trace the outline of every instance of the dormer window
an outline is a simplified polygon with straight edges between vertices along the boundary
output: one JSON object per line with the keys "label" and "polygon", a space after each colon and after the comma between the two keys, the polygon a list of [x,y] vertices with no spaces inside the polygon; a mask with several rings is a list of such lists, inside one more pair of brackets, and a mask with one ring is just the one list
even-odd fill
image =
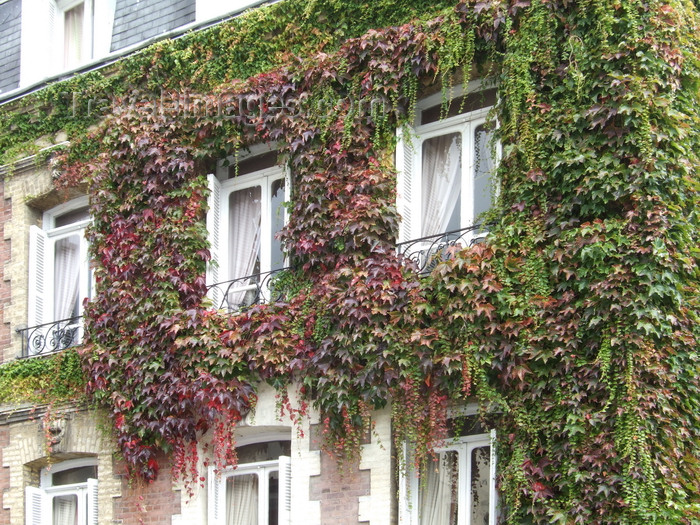
{"label": "dormer window", "polygon": [[57,36],[58,43],[62,42],[63,67],[67,70],[78,66],[85,61],[92,58],[92,1],[82,1],[75,4],[71,3],[62,10],[59,2],[58,21],[55,25],[57,33],[63,32]]}
{"label": "dormer window", "polygon": [[20,85],[27,85],[54,75],[81,67],[93,60],[108,55],[110,49],[115,11],[115,0],[48,0],[39,7],[27,0],[22,1],[22,13],[31,12],[31,16],[22,16],[21,43],[21,60]]}

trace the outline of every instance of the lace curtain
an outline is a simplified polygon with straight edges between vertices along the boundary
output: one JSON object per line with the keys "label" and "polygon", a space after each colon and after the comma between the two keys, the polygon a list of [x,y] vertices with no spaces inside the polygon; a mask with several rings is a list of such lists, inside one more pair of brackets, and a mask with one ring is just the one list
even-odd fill
{"label": "lace curtain", "polygon": [[84,7],[84,3],[81,3],[64,13],[64,67],[72,67],[78,65],[82,60]]}
{"label": "lace curtain", "polygon": [[54,245],[54,316],[56,320],[66,319],[79,315],[79,290],[81,259],[80,252],[80,235],[75,234],[56,241]]}
{"label": "lace curtain", "polygon": [[57,496],[53,498],[53,525],[77,525],[77,495],[67,495],[65,496]]}
{"label": "lace curtain", "polygon": [[423,219],[421,237],[433,235],[460,228],[461,155],[462,143],[461,133],[452,133],[432,138],[424,141],[422,147],[422,184],[423,206],[422,215]]}
{"label": "lace curtain", "polygon": [[429,460],[424,472],[425,482],[421,482],[419,507],[420,511],[420,525],[456,525],[457,519],[458,455],[454,450],[440,453],[436,461]]}
{"label": "lace curtain", "polygon": [[[229,227],[230,234],[229,253],[229,265],[230,269],[229,276],[231,280],[253,275],[259,272],[261,232],[261,186],[255,186],[231,193],[230,200]],[[237,291],[234,287],[229,293],[228,300],[229,305],[236,306],[245,303],[246,290]],[[252,282],[240,282],[238,286],[242,287]]]}
{"label": "lace curtain", "polygon": [[258,476],[255,474],[247,474],[228,477],[226,485],[226,498],[227,504],[226,521],[226,525],[254,525],[258,523]]}

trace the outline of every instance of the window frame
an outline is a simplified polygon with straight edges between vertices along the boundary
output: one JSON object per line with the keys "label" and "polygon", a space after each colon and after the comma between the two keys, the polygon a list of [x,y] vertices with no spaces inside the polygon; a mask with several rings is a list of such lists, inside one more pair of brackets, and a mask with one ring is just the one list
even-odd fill
{"label": "window frame", "polygon": [[[437,237],[446,232],[439,232],[423,235],[423,200],[422,145],[428,140],[453,133],[460,133],[462,137],[461,153],[460,194],[461,198],[460,215],[460,230],[474,225],[478,215],[474,213],[474,170],[475,162],[474,145],[474,133],[479,126],[490,123],[488,116],[494,106],[487,106],[425,124],[420,123],[422,112],[442,103],[442,93],[438,92],[417,102],[415,119],[412,124],[398,129],[395,161],[397,172],[397,208],[402,218],[400,222],[398,242],[405,242],[426,237]],[[483,80],[474,80],[465,87],[460,85],[453,88],[450,93],[452,100],[462,96],[487,90],[492,86]],[[495,145],[491,188],[494,198],[497,194],[498,188],[493,179],[501,154],[500,142]],[[474,232],[463,237],[468,242],[472,242],[478,238],[485,236],[484,232]]]}
{"label": "window frame", "polygon": [[47,518],[53,523],[53,499],[60,496],[75,495],[77,499],[77,525],[97,525],[99,516],[98,507],[98,478],[88,478],[86,482],[61,485],[52,485],[52,474],[66,470],[88,466],[98,466],[97,458],[91,457],[68,460],[41,469],[39,487],[25,486],[25,520],[28,525],[45,525]]}
{"label": "window frame", "polygon": [[[21,0],[23,13],[32,13],[32,16],[22,16],[21,27],[20,87],[24,87],[58,74],[75,70],[110,55],[116,0]],[[89,51],[78,63],[66,66],[64,57],[65,12],[84,1],[86,2],[83,23],[83,46]]]}
{"label": "window frame", "polygon": [[[459,474],[458,525],[477,525],[470,523],[471,501],[472,495],[468,485],[471,474],[471,451],[476,448],[488,446],[490,451],[489,476],[489,525],[495,525],[498,521],[498,495],[496,487],[497,458],[495,445],[496,435],[495,429],[491,429],[486,432],[464,435],[446,439],[442,445],[435,448],[435,452],[457,451],[459,459]],[[405,468],[399,470],[399,525],[420,525],[420,497],[421,479],[415,469],[412,459],[412,448],[410,443],[404,443]],[[470,403],[464,406],[448,409],[448,419],[467,416],[475,416],[478,412],[478,404]],[[467,493],[467,501],[462,505],[462,498]]]}
{"label": "window frame", "polygon": [[[80,267],[78,281],[78,317],[82,316],[84,311],[83,300],[91,297],[94,287],[92,273],[90,269],[89,244],[85,236],[85,230],[92,221],[91,217],[58,227],[55,226],[56,219],[68,213],[88,207],[88,199],[86,195],[50,209],[43,214],[42,227],[31,225],[29,231],[28,276],[27,301],[27,324],[29,328],[65,320],[57,318],[55,304],[56,291],[55,274],[55,246],[58,241],[75,235],[79,235]],[[82,325],[76,327],[78,331],[78,342],[81,338]],[[74,315],[66,319],[75,319]]]}
{"label": "window frame", "polygon": [[[93,0],[55,0],[53,9],[55,9],[53,16],[53,32],[52,37],[55,63],[60,64],[60,70],[70,70],[78,67],[92,60],[95,54],[93,44],[96,26],[96,21],[94,15],[94,9],[95,5]],[[65,53],[65,35],[66,13],[83,3],[82,39],[80,43],[81,57],[77,62],[71,63]]]}
{"label": "window frame", "polygon": [[[229,466],[219,471],[213,466],[208,467],[208,496],[207,500],[208,520],[208,525],[226,525],[226,488],[227,478],[263,472],[264,476],[259,475],[259,480],[264,479],[265,483],[260,483],[258,487],[258,516],[267,516],[269,498],[259,497],[264,493],[263,488],[268,491],[268,474],[277,471],[278,475],[278,525],[291,525],[291,505],[292,465],[290,456],[280,455],[277,459],[246,463],[240,463],[235,466]],[[289,430],[264,432],[241,438],[236,447],[257,444],[261,444],[276,441],[291,441]]]}
{"label": "window frame", "polygon": [[[206,275],[207,284],[210,288],[209,295],[216,307],[227,302],[221,289],[212,285],[228,283],[232,281],[258,275],[263,275],[273,271],[271,246],[272,242],[271,219],[272,210],[270,201],[271,197],[270,191],[274,182],[282,180],[284,184],[283,202],[289,202],[291,195],[291,177],[287,168],[279,165],[260,169],[247,174],[228,178],[228,168],[236,162],[250,159],[259,155],[276,151],[274,147],[269,145],[258,145],[250,148],[247,154],[229,158],[218,163],[216,174],[208,174],[208,183],[210,192],[208,201],[209,209],[206,220],[209,239],[211,256]],[[261,186],[260,263],[260,270],[249,275],[231,278],[229,255],[230,229],[230,197],[232,193],[256,186]],[[238,293],[257,288],[261,283],[254,283],[230,288],[227,292]],[[287,208],[282,206],[282,222],[286,226],[290,217]],[[288,264],[286,254],[281,268]]]}

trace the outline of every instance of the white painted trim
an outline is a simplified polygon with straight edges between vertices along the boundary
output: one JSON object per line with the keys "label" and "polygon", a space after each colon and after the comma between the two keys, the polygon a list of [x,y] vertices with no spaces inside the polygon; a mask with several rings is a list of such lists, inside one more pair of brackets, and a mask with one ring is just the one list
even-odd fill
{"label": "white painted trim", "polygon": [[98,466],[98,457],[86,457],[84,458],[80,458],[62,461],[42,468],[40,472],[40,488],[45,489],[52,487],[51,480],[51,476],[56,473],[75,468],[90,466]]}

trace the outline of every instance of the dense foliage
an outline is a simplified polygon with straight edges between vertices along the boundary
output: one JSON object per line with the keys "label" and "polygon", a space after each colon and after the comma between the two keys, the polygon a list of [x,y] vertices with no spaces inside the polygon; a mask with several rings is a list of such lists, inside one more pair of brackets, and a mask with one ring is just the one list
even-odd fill
{"label": "dense foliage", "polygon": [[85,387],[86,377],[81,365],[81,361],[74,348],[67,351],[41,358],[16,360],[0,365],[0,404],[8,405],[17,403],[52,404],[63,402],[74,401],[85,398]]}
{"label": "dense foliage", "polygon": [[[678,1],[558,2],[533,1],[460,3],[429,20],[372,30],[326,53],[304,48],[304,58],[282,57],[270,70],[239,80],[205,71],[205,50],[239,65],[248,55],[245,41],[192,48],[193,58],[170,64],[171,53],[154,54],[155,72],[146,71],[139,87],[92,135],[64,155],[64,185],[88,178],[94,223],[90,231],[98,294],[87,310],[85,362],[91,395],[111,412],[123,454],[139,475],[155,477],[157,451],[172,449],[182,470],[200,434],[212,428],[219,461],[232,461],[231,427],[255,402],[255,384],[264,380],[281,389],[299,386],[302,399],[322,411],[329,447],[345,455],[356,451],[371,409],[394,401],[396,440],[412,439],[423,454],[445,433],[446,404],[476,396],[484,407],[483,418],[497,429],[502,516],[512,523],[689,523],[700,520],[698,446],[698,281],[697,152],[699,148],[697,11],[689,3]],[[420,279],[393,249],[399,218],[394,205],[395,172],[388,157],[396,127],[410,120],[418,93],[437,79],[448,95],[450,83],[473,75],[498,78],[499,101],[495,109],[503,153],[498,173],[501,191],[488,242],[458,252]],[[277,142],[294,175],[294,195],[284,240],[296,269],[279,280],[287,299],[230,317],[212,309],[205,297],[207,165],[245,146],[262,142]],[[209,104],[226,95],[226,113],[158,111],[142,100],[154,83],[186,83],[188,78],[213,89]],[[332,5],[311,4],[320,28],[333,24]]]}
{"label": "dense foliage", "polygon": [[136,88],[145,95],[159,98],[163,92],[169,95],[171,90],[183,97],[187,90],[201,93],[236,79],[243,79],[321,50],[328,52],[337,49],[347,38],[358,37],[370,29],[403,23],[413,17],[432,17],[437,10],[453,5],[453,0],[416,0],[399,4],[391,0],[285,0],[285,2],[252,10],[241,16],[201,31],[190,32],[177,39],[165,40],[97,70],[58,82],[0,107],[0,164],[60,141],[65,133],[74,141],[111,111],[117,98]]}

